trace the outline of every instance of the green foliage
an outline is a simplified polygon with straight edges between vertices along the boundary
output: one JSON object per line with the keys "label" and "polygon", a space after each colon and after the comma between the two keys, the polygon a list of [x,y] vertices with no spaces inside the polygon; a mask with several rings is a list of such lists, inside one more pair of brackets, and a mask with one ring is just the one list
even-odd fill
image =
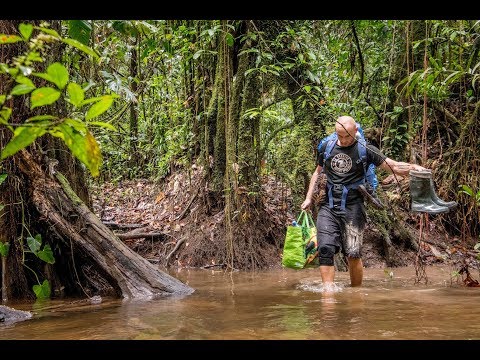
{"label": "green foliage", "polygon": [[[42,249],[42,237],[40,233],[34,236],[36,237],[29,236],[26,238],[28,247],[32,253],[36,256],[41,260],[49,264],[54,264],[55,260],[52,249],[49,244],[44,244]],[[39,284],[33,286],[33,290],[36,295],[38,299],[49,298],[51,293],[51,289],[48,280],[45,280],[41,285],[36,273],[34,271],[24,264],[25,266],[33,272]]]}
{"label": "green foliage", "polygon": [[466,87],[465,92],[473,95],[476,83],[480,78],[480,63],[477,56],[478,48],[475,44],[478,39],[478,32],[474,30],[476,23],[468,30],[468,22],[462,24],[462,20],[456,23],[431,20],[430,36],[417,41],[413,45],[413,49],[423,53],[427,50],[428,62],[427,68],[414,71],[399,84],[403,94],[414,97],[426,95],[430,101],[441,102],[455,95],[452,91],[459,83]]}
{"label": "green foliage", "polygon": [[74,39],[87,46],[89,45],[92,28],[91,24],[87,21],[83,20],[68,20],[69,26],[68,34],[70,38]]}
{"label": "green foliage", "polygon": [[460,190],[457,192],[462,193],[463,193],[469,196],[474,201],[477,206],[480,206],[480,190],[479,190],[476,192],[470,187],[468,185],[462,184],[463,185],[459,185]]}
{"label": "green foliage", "polygon": [[382,141],[385,145],[385,154],[393,158],[399,158],[404,151],[409,142],[410,138],[408,131],[408,124],[404,123],[397,123],[397,121],[404,111],[404,108],[397,106],[395,106],[392,112],[387,112],[387,116],[392,120],[391,124],[387,131],[385,136],[383,136]]}
{"label": "green foliage", "polygon": [[37,73],[33,72],[32,75],[42,78],[46,80],[55,84],[60,90],[64,88],[68,84],[69,75],[67,69],[61,64],[56,62],[48,66],[46,73]]}
{"label": "green foliage", "polygon": [[171,164],[174,160],[177,165],[184,165],[189,162],[185,152],[187,145],[191,139],[191,135],[186,124],[182,124],[171,129],[167,129],[164,137],[158,145],[164,150],[159,153],[161,154],[158,158],[158,163],[156,171],[157,177],[161,178],[165,176],[169,173]]}
{"label": "green foliage", "polygon": [[30,237],[32,236],[27,237],[27,244],[31,252],[37,256],[37,257],[46,262],[50,264],[54,264],[56,262],[55,261],[51,247],[47,244],[44,245],[43,249],[41,249],[42,242],[42,238],[40,234],[38,234],[34,237]]}
{"label": "green foliage", "polygon": [[[307,124],[293,125],[293,114],[292,103],[289,99],[278,103],[261,112],[261,133],[262,147],[267,146],[265,156],[267,163],[268,172],[275,174],[277,178],[281,179],[288,187],[292,189],[292,195],[294,203],[299,205],[304,199],[304,186],[305,176],[310,177],[315,167],[315,155],[312,151],[312,146],[310,140],[313,136]],[[286,129],[278,133],[267,145],[265,143],[278,128]],[[250,113],[255,113],[259,111],[258,109],[251,109]]]}
{"label": "green foliage", "polygon": [[[47,23],[40,26],[33,26],[29,24],[22,24],[18,27],[23,38],[6,35],[0,35],[0,43],[6,44],[21,41],[27,42],[29,46],[25,53],[13,59],[12,66],[7,63],[0,63],[0,72],[10,76],[18,85],[14,86],[7,94],[0,95],[2,107],[0,113],[0,123],[13,131],[13,136],[9,143],[2,149],[0,158],[5,159],[31,144],[38,138],[47,133],[62,139],[75,156],[87,166],[93,176],[98,176],[102,158],[99,146],[88,128],[92,126],[110,127],[101,122],[88,122],[106,112],[112,105],[116,94],[111,94],[85,99],[85,90],[78,84],[69,81],[69,72],[63,64],[55,62],[48,66],[46,72],[36,72],[35,67],[37,63],[43,62],[50,43],[57,41],[61,41],[74,47],[93,57],[98,59],[98,54],[86,45],[74,39],[67,38],[63,39],[55,30],[48,28]],[[67,117],[61,119],[48,113],[27,119],[24,123],[14,129],[9,122],[12,112],[11,108],[5,106],[5,101],[15,96],[21,96],[30,94],[30,109],[41,108],[46,112],[52,110],[47,106],[55,104],[62,96],[72,105],[78,115],[71,118]],[[38,88],[29,76],[42,78],[54,86],[43,86]],[[80,112],[81,107],[92,104],[84,114]],[[31,37],[34,30],[39,31],[35,36]],[[87,122],[82,121],[83,116]]]}
{"label": "green foliage", "polygon": [[[462,184],[463,185],[459,185],[460,190],[458,191],[459,195],[461,193],[465,194],[473,200],[475,206],[480,207],[480,189],[476,192],[470,187],[468,185]],[[480,260],[480,242],[478,242],[474,247],[474,249],[477,253],[477,259]]]}
{"label": "green foliage", "polygon": [[63,42],[76,48],[91,56],[96,59],[100,58],[99,57],[97,53],[94,50],[78,41],[74,39],[65,38],[67,39],[63,39]]}
{"label": "green foliage", "polygon": [[8,242],[0,242],[0,254],[2,257],[6,257],[8,254],[9,249],[10,245]]}
{"label": "green foliage", "polygon": [[33,286],[33,290],[38,300],[39,299],[46,299],[50,298],[51,294],[51,289],[49,281],[45,279],[42,284],[35,285]]}

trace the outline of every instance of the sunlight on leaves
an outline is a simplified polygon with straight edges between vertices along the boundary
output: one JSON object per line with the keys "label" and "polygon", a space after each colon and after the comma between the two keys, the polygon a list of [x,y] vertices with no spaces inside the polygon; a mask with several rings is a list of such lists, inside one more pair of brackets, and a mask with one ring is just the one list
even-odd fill
{"label": "sunlight on leaves", "polygon": [[84,163],[90,171],[93,177],[99,176],[99,169],[102,159],[102,158],[99,146],[92,134],[88,131],[83,123],[76,120],[69,119],[55,128],[57,129],[49,132],[56,137],[62,138],[67,146],[72,152],[74,156]]}
{"label": "sunlight on leaves", "polygon": [[54,102],[59,98],[61,93],[57,90],[53,88],[47,87],[42,87],[32,92],[31,97],[31,107],[32,111],[35,108],[40,106],[52,104]]}
{"label": "sunlight on leaves", "polygon": [[88,120],[97,117],[109,109],[113,102],[113,97],[109,95],[106,95],[101,98],[101,100],[94,104],[87,112],[85,119]]}
{"label": "sunlight on leaves", "polygon": [[46,130],[40,127],[19,127],[15,129],[13,138],[9,141],[3,150],[2,150],[0,159],[4,159],[12,155],[31,144],[37,138],[45,134]]}
{"label": "sunlight on leaves", "polygon": [[84,92],[80,85],[79,85],[75,83],[69,83],[67,87],[67,91],[69,96],[69,100],[74,106],[79,107],[81,106],[84,99]]}
{"label": "sunlight on leaves", "polygon": [[24,39],[28,41],[32,33],[33,29],[33,25],[29,24],[21,23],[19,26],[19,30]]}
{"label": "sunlight on leaves", "polygon": [[19,84],[14,87],[11,92],[11,95],[21,95],[29,93],[37,87],[25,84]]}
{"label": "sunlight on leaves", "polygon": [[94,50],[78,41],[74,39],[68,38],[67,39],[63,39],[62,41],[84,52],[89,55],[93,56],[96,59],[100,58],[99,57],[97,53]]}
{"label": "sunlight on leaves", "polygon": [[64,88],[68,82],[69,76],[67,69],[60,63],[56,62],[47,67],[47,73],[33,73],[33,75],[44,79],[53,83],[60,89]]}
{"label": "sunlight on leaves", "polygon": [[18,36],[14,35],[12,35],[0,34],[0,44],[17,43],[15,42],[22,41],[22,38]]}

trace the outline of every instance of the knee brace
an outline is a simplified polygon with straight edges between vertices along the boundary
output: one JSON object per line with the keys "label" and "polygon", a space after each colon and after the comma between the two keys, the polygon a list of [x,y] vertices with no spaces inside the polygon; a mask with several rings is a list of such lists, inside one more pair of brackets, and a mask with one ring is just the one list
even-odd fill
{"label": "knee brace", "polygon": [[337,248],[333,245],[328,244],[326,245],[321,245],[319,248],[319,261],[320,265],[334,266],[334,257],[336,249]]}

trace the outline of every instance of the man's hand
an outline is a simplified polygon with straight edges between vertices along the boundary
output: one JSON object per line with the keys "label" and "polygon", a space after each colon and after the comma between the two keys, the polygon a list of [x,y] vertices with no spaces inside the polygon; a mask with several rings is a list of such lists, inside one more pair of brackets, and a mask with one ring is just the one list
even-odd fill
{"label": "man's hand", "polygon": [[308,198],[302,203],[301,208],[303,210],[305,210],[309,208],[311,204],[312,200]]}
{"label": "man's hand", "polygon": [[416,164],[412,164],[413,168],[413,170],[418,171],[430,171],[430,170],[422,166]]}

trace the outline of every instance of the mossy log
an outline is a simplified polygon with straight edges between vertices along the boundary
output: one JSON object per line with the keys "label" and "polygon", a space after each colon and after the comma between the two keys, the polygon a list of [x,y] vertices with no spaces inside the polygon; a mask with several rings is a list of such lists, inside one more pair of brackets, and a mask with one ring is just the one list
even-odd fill
{"label": "mossy log", "polygon": [[49,226],[54,227],[56,233],[71,242],[74,250],[81,253],[97,266],[99,270],[123,298],[138,299],[146,299],[168,295],[184,295],[192,293],[193,289],[172,276],[161,271],[122,242],[83,202],[72,189],[64,176],[57,172],[46,173],[27,151],[21,150],[18,155],[20,169],[28,179],[33,203],[43,219]]}

